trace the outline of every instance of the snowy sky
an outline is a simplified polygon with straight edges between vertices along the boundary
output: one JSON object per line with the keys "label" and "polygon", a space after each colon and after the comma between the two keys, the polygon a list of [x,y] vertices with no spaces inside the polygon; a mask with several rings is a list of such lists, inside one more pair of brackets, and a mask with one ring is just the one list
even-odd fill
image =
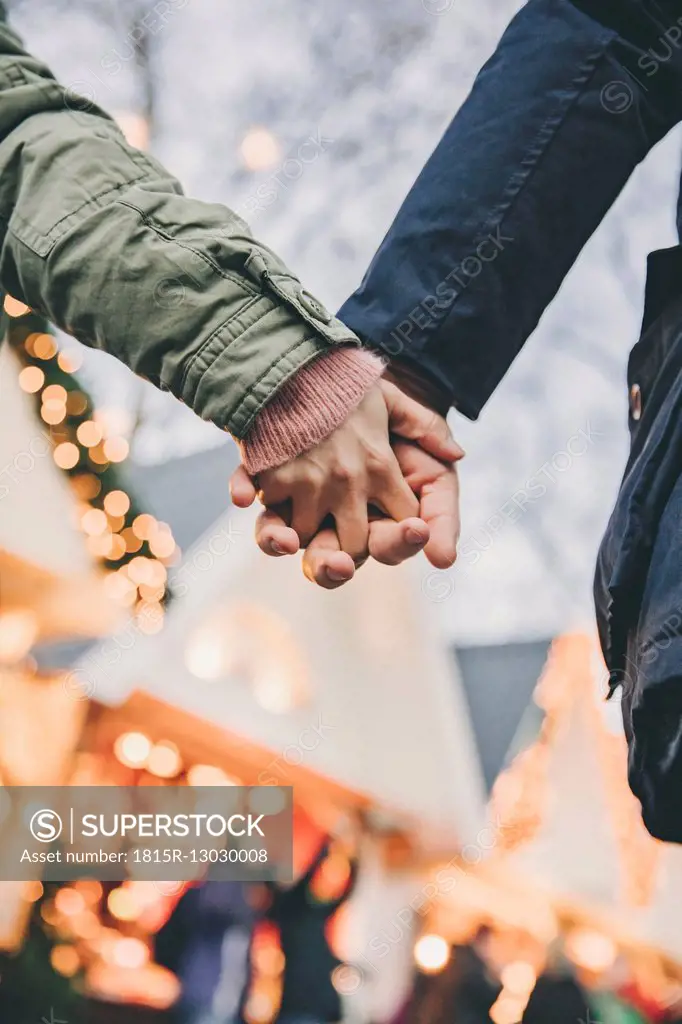
{"label": "snowy sky", "polygon": [[[514,0],[394,0],[390,4],[351,0],[327,0],[322,4],[275,0],[169,0],[170,13],[160,19],[151,0],[9,0],[11,17],[37,55],[47,60],[64,83],[89,94],[111,112],[154,112],[152,148],[194,195],[245,211],[256,234],[283,256],[309,289],[331,307],[339,305],[358,283],[401,200],[519,3]],[[647,251],[673,243],[680,137],[674,132],[641,167],[586,250],[536,332],[475,425],[453,416],[453,428],[469,453],[462,468],[464,556],[457,571],[436,577],[424,566],[424,589],[454,640],[486,642],[545,635],[591,622],[591,567],[627,453],[625,360],[637,337]],[[101,403],[144,412],[136,446],[137,458],[159,460],[218,443],[224,436],[99,353],[87,353],[85,372]],[[246,166],[241,144],[258,125],[268,129],[275,142],[271,166],[257,173]],[[147,14],[146,69],[132,57],[131,34]],[[520,515],[509,500],[532,481],[545,489]],[[319,158],[297,169],[298,148],[310,138],[318,140]],[[268,183],[276,198],[253,212],[257,188]]]}

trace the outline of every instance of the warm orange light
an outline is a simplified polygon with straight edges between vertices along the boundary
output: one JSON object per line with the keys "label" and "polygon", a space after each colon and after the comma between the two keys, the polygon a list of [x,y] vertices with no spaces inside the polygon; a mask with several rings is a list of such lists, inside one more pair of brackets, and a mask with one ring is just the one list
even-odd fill
{"label": "warm orange light", "polygon": [[67,470],[76,466],[80,457],[80,453],[78,447],[74,444],[70,442],[63,442],[55,447],[53,454],[55,463],[62,469]]}
{"label": "warm orange light", "polygon": [[64,372],[73,373],[77,371],[82,366],[82,356],[78,353],[74,351],[67,352],[60,351],[57,360],[59,366]]}
{"label": "warm orange light", "polygon": [[133,881],[126,883],[126,886],[131,892],[136,903],[141,909],[145,910],[157,903],[163,898],[163,894],[159,890],[158,883],[147,881]]}
{"label": "warm orange light", "polygon": [[103,534],[98,536],[88,536],[86,540],[86,546],[91,555],[95,558],[100,559],[106,559],[110,558],[112,547],[112,536],[108,531]]}
{"label": "warm orange light", "polygon": [[37,638],[38,632],[38,623],[35,613],[27,608],[0,613],[0,663],[10,664],[21,660],[28,652]]}
{"label": "warm orange light", "polygon": [[116,517],[125,516],[129,510],[131,502],[129,496],[124,492],[120,490],[114,490],[105,496],[104,501],[104,508],[109,515]]}
{"label": "warm orange light", "polygon": [[105,466],[109,464],[109,460],[104,452],[104,446],[102,442],[89,449],[89,457],[91,461],[97,465]]}
{"label": "warm orange light", "polygon": [[63,386],[56,384],[51,384],[44,388],[41,397],[43,402],[53,401],[61,404],[65,404],[67,400],[68,394],[66,390]]}
{"label": "warm orange light", "polygon": [[136,619],[139,631],[147,635],[154,635],[161,631],[163,627],[165,614],[163,609],[158,602],[153,602],[140,601],[136,610]]}
{"label": "warm orange light", "polygon": [[42,403],[44,409],[63,409],[66,413],[66,400],[54,394],[50,396],[46,393],[50,391],[50,387],[44,389],[41,395]]}
{"label": "warm orange light", "polygon": [[522,1019],[526,1004],[523,999],[510,995],[502,994],[498,998],[489,1011],[489,1015],[494,1024],[518,1024]]}
{"label": "warm orange light", "polygon": [[163,598],[165,593],[165,589],[163,585],[150,587],[148,584],[140,584],[139,587],[140,596],[143,601],[150,604],[159,603]]}
{"label": "warm orange light", "polygon": [[45,360],[51,359],[57,353],[57,346],[54,338],[50,334],[43,333],[35,336],[32,342],[32,349],[35,357]]}
{"label": "warm orange light", "polygon": [[450,958],[450,949],[448,943],[441,935],[428,934],[421,937],[415,945],[414,954],[416,963],[420,970],[426,973],[437,973],[443,970]]}
{"label": "warm orange light", "polygon": [[98,478],[91,474],[81,474],[71,478],[71,484],[79,498],[85,501],[89,501],[98,496],[101,490],[101,482]]}
{"label": "warm orange light", "polygon": [[105,512],[99,509],[90,509],[82,516],[81,523],[84,532],[91,536],[101,536],[108,528],[108,521]]}
{"label": "warm orange light", "polygon": [[150,549],[155,556],[161,559],[169,559],[175,554],[177,549],[174,539],[168,535],[161,535],[153,538],[150,542]]}
{"label": "warm orange light", "polygon": [[38,881],[27,882],[23,893],[23,897],[27,902],[32,903],[37,902],[42,897],[44,890],[42,883]]}
{"label": "warm orange light", "polygon": [[120,967],[133,970],[142,968],[149,960],[149,950],[146,944],[142,941],[135,938],[128,937],[119,939],[114,945],[112,953],[112,959],[114,963]]}
{"label": "warm orange light", "polygon": [[73,977],[77,972],[81,963],[80,957],[75,947],[67,945],[55,945],[51,951],[50,956],[50,962],[54,970],[61,975],[65,977]]}
{"label": "warm orange light", "polygon": [[107,903],[110,913],[119,920],[126,921],[134,921],[139,915],[141,910],[141,906],[130,889],[126,887],[120,887],[113,890],[109,895]]}
{"label": "warm orange light", "polygon": [[215,681],[221,677],[224,669],[223,648],[221,638],[214,631],[204,629],[198,631],[195,635],[190,637],[185,650],[185,664],[190,673],[199,679],[207,681]]}
{"label": "warm orange light", "polygon": [[104,442],[103,449],[104,455],[110,462],[117,463],[124,461],[128,457],[129,451],[129,444],[124,438],[118,437],[110,437]]}
{"label": "warm orange light", "polygon": [[126,544],[126,548],[129,553],[134,553],[140,550],[143,543],[133,532],[132,528],[129,527],[121,531],[121,536]]}
{"label": "warm orange light", "polygon": [[122,537],[118,536],[113,536],[111,539],[110,549],[107,557],[112,560],[117,560],[123,557],[126,553],[126,544]]}
{"label": "warm orange light", "polygon": [[156,518],[147,513],[142,513],[135,518],[132,525],[133,531],[137,537],[143,540],[147,540],[152,535],[156,528],[157,524]]}
{"label": "warm orange light", "polygon": [[38,332],[34,332],[27,335],[23,342],[25,350],[29,355],[34,356],[34,344],[36,339],[40,336]]}
{"label": "warm orange light", "polygon": [[170,527],[166,524],[162,523],[158,523],[155,531],[149,540],[150,549],[156,557],[166,559],[171,557],[176,551],[176,545]]}
{"label": "warm orange light", "polygon": [[296,695],[291,684],[291,679],[284,673],[280,672],[279,667],[269,667],[268,671],[262,671],[254,674],[252,690],[255,699],[259,705],[269,712],[277,714],[285,714],[294,708],[296,701]]}
{"label": "warm orange light", "polygon": [[176,745],[171,742],[163,741],[153,746],[148,759],[147,768],[151,773],[161,778],[171,778],[177,776],[180,772],[182,768],[182,763],[179,751]]}
{"label": "warm orange light", "polygon": [[78,416],[84,413],[88,406],[88,401],[84,393],[73,390],[68,392],[67,403],[67,410],[69,414]]}
{"label": "warm orange light", "polygon": [[140,768],[145,764],[151,750],[151,742],[147,736],[138,732],[122,733],[117,739],[114,746],[114,753],[118,760],[127,767]]}
{"label": "warm orange light", "polygon": [[261,127],[255,127],[248,132],[242,141],[240,148],[241,155],[246,166],[251,170],[263,170],[275,166],[281,158],[281,151],[278,141],[270,131]]}
{"label": "warm orange light", "polygon": [[97,914],[90,910],[87,910],[70,918],[70,929],[74,936],[87,940],[92,940],[97,936],[101,930],[102,926]]}
{"label": "warm orange light", "polygon": [[165,566],[160,562],[156,560],[150,560],[147,571],[147,579],[146,583],[150,586],[164,587],[168,576]]}
{"label": "warm orange light", "polygon": [[144,115],[131,111],[117,111],[113,114],[128,143],[136,149],[145,150],[149,147],[149,135],[150,127],[148,119]]}
{"label": "warm orange light", "polygon": [[103,887],[99,881],[92,879],[85,879],[77,881],[73,887],[82,895],[86,903],[91,906],[98,904],[102,897],[103,893]]}
{"label": "warm orange light", "polygon": [[67,887],[59,890],[56,894],[54,900],[56,910],[61,914],[68,916],[73,916],[83,912],[86,908],[85,900],[82,893],[71,887]]}
{"label": "warm orange light", "polygon": [[276,1006],[275,1001],[272,995],[265,991],[261,990],[252,992],[248,999],[245,1009],[245,1018],[249,1024],[265,1024],[274,1018]]}
{"label": "warm orange light", "polygon": [[261,945],[255,944],[252,952],[251,959],[259,974],[274,976],[278,976],[283,972],[285,964],[285,958],[280,948],[276,945],[270,943]]}
{"label": "warm orange light", "polygon": [[20,317],[31,311],[29,307],[24,303],[8,295],[4,298],[4,309],[9,317]]}
{"label": "warm orange light", "polygon": [[40,915],[46,924],[53,926],[57,924],[59,920],[59,916],[54,905],[54,901],[50,900],[42,904],[40,911]]}
{"label": "warm orange light", "polygon": [[126,567],[127,573],[131,580],[137,584],[153,582],[153,576],[150,581],[150,571],[151,561],[143,556],[137,556],[130,561]]}
{"label": "warm orange light", "polygon": [[536,972],[531,964],[523,961],[515,961],[504,966],[500,975],[503,986],[511,993],[515,995],[529,995],[536,983],[537,977]]}
{"label": "warm orange light", "polygon": [[104,581],[104,586],[107,592],[112,599],[128,607],[136,599],[136,588],[126,575],[118,570],[107,575]]}
{"label": "warm orange light", "polygon": [[66,406],[58,403],[44,403],[41,409],[41,417],[47,425],[55,426],[63,421],[66,416]]}
{"label": "warm orange light", "polygon": [[21,370],[18,379],[20,387],[27,393],[37,393],[43,385],[45,380],[45,376],[43,370],[35,366],[27,366]]}
{"label": "warm orange light", "polygon": [[225,786],[237,784],[235,780],[231,779],[226,773],[216,766],[201,764],[196,764],[191,767],[187,774],[187,778],[188,784],[195,787],[216,786]]}
{"label": "warm orange light", "polygon": [[618,952],[617,946],[610,937],[599,932],[586,928],[576,928],[568,935],[565,945],[565,953],[576,965],[591,971],[600,973],[611,967],[616,959]]}
{"label": "warm orange light", "polygon": [[88,448],[94,447],[100,443],[103,435],[101,427],[93,421],[89,420],[80,424],[76,432],[78,441],[84,446]]}

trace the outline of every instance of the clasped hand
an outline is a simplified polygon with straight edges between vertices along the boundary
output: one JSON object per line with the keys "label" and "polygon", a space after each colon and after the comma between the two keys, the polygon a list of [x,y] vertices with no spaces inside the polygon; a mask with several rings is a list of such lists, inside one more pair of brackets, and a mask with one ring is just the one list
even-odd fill
{"label": "clasped hand", "polygon": [[266,508],[258,518],[256,533],[257,545],[268,555],[294,554],[303,546],[303,571],[310,580],[330,590],[348,581],[368,557],[393,566],[422,550],[436,568],[447,568],[454,563],[459,532],[457,462],[465,453],[452,438],[444,417],[411,397],[385,378],[372,388],[339,428],[321,443],[286,464],[259,474],[256,484],[241,466],[231,478],[232,501],[239,507],[249,507],[258,496]]}

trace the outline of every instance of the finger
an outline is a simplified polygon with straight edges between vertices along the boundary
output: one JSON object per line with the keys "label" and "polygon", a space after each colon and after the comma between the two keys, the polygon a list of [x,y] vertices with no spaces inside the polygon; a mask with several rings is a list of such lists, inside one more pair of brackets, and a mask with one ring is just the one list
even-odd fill
{"label": "finger", "polygon": [[420,507],[422,516],[430,530],[430,539],[425,548],[425,554],[434,567],[446,569],[453,565],[457,557],[457,546],[460,530],[459,507],[459,488],[456,468],[449,469],[436,481],[425,488]]}
{"label": "finger", "polygon": [[257,490],[254,483],[243,465],[240,465],[234,472],[230,480],[230,491],[231,499],[234,505],[241,508],[247,508],[255,501],[257,494]]}
{"label": "finger", "polygon": [[342,504],[334,513],[334,519],[337,537],[341,550],[349,554],[355,563],[366,558],[368,553],[369,531],[368,512],[366,500],[352,492],[348,492]]}
{"label": "finger", "polygon": [[379,381],[389,413],[389,430],[398,436],[415,441],[427,451],[438,458],[450,461],[461,459],[465,453],[459,444],[453,439],[445,418],[403,393],[399,388],[387,381]]}
{"label": "finger", "polygon": [[288,554],[295,554],[299,549],[299,539],[295,530],[288,526],[279,511],[275,509],[266,509],[257,518],[255,533],[257,545],[265,554],[277,556]]}
{"label": "finger", "polygon": [[302,547],[306,547],[321,527],[327,511],[319,503],[319,492],[312,493],[308,486],[297,488],[292,497],[292,508],[291,525],[297,534]]}
{"label": "finger", "polygon": [[307,579],[326,589],[336,589],[353,578],[355,571],[355,566],[351,557],[340,549],[340,543],[335,529],[328,528],[320,531],[311,541],[303,556],[302,565],[304,573]]}
{"label": "finger", "polygon": [[430,537],[429,526],[422,520],[414,517],[399,523],[387,518],[377,519],[370,524],[369,539],[369,555],[377,561],[387,565],[397,565],[423,550]]}
{"label": "finger", "polygon": [[447,466],[415,445],[398,441],[394,450],[402,472],[420,497],[420,515],[430,529],[430,538],[424,550],[428,559],[436,568],[449,568],[455,561],[460,530],[458,473],[455,466]]}
{"label": "finger", "polygon": [[419,501],[405,480],[393,450],[389,450],[386,463],[380,471],[374,471],[370,486],[370,501],[376,505],[390,518],[398,522],[405,519],[419,515]]}

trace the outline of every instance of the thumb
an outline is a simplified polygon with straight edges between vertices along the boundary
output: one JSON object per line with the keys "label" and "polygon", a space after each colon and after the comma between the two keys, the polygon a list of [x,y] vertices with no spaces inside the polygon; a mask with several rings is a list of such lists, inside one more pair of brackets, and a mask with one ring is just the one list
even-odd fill
{"label": "thumb", "polygon": [[466,453],[452,437],[445,418],[426,406],[408,396],[395,385],[382,379],[379,384],[385,400],[389,417],[389,428],[392,433],[417,443],[426,451],[437,458],[448,461],[458,461]]}

